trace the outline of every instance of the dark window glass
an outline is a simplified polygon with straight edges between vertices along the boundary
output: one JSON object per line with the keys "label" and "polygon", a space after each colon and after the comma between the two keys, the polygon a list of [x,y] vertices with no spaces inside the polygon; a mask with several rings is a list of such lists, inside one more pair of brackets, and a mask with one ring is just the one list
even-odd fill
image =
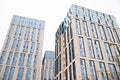
{"label": "dark window glass", "polygon": [[76,66],[74,61],[73,63],[73,76],[74,80],[76,80]]}
{"label": "dark window glass", "polygon": [[69,67],[69,72],[70,80],[72,80],[72,75],[71,68],[71,64]]}

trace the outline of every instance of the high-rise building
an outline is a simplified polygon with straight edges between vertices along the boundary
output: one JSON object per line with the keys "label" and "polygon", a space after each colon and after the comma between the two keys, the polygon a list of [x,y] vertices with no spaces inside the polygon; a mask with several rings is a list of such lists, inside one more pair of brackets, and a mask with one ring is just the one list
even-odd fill
{"label": "high-rise building", "polygon": [[45,54],[43,58],[42,64],[42,68],[41,72],[42,70],[41,75],[41,80],[54,80],[55,74],[55,55],[53,54],[56,54],[52,51],[45,51]]}
{"label": "high-rise building", "polygon": [[119,29],[115,19],[114,16],[104,13],[93,10],[83,7],[75,5],[72,5],[64,20],[60,25],[56,32],[55,45],[55,79],[58,80],[110,80],[120,80],[120,27]]}
{"label": "high-rise building", "polygon": [[18,16],[14,15],[11,22],[4,44],[2,48],[2,51],[0,55],[0,80],[39,80],[40,74],[40,67],[41,67],[40,63],[41,63],[43,43],[44,31],[45,22],[40,20],[33,19],[25,17]]}

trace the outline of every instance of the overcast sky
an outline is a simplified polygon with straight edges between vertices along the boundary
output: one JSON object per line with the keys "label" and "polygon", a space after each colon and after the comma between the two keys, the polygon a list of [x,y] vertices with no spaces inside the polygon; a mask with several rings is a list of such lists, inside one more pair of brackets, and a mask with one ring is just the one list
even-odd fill
{"label": "overcast sky", "polygon": [[63,20],[71,5],[72,4],[80,5],[81,6],[92,9],[98,11],[110,14],[115,16],[116,19],[119,25],[120,25],[120,0],[0,0],[0,49],[1,49],[6,35],[8,30],[9,25],[13,15],[18,15],[26,17],[28,17],[36,19],[44,20],[45,22],[44,42],[43,45],[43,52],[44,54],[45,50],[50,50],[54,51],[55,37],[55,33],[59,25]]}

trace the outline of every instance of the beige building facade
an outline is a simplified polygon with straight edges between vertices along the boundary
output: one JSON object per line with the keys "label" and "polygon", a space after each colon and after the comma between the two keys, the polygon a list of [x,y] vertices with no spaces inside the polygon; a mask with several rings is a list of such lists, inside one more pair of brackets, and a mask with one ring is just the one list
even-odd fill
{"label": "beige building facade", "polygon": [[46,50],[42,61],[42,65],[41,76],[41,80],[54,80],[55,74],[55,53],[52,51]]}
{"label": "beige building facade", "polygon": [[66,17],[62,23],[60,25],[56,33],[55,44],[55,80],[109,80],[120,80],[120,27],[119,29],[115,19],[114,16],[96,11],[86,8],[76,5],[72,5],[68,12]]}
{"label": "beige building facade", "polygon": [[9,29],[4,42],[0,55],[0,80],[39,80],[40,76],[41,60],[43,44],[44,30],[45,22],[40,20],[33,19],[25,17],[14,15],[11,22]]}

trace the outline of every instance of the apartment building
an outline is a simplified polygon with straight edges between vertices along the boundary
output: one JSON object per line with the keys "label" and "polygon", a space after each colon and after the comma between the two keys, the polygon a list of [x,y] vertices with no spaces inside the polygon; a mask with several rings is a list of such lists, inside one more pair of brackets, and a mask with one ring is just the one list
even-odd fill
{"label": "apartment building", "polygon": [[44,30],[45,22],[41,20],[34,19],[20,16],[14,15],[10,24],[9,29],[4,42],[0,55],[0,80],[39,80],[40,76],[41,60],[43,44]]}
{"label": "apartment building", "polygon": [[72,4],[72,5],[69,10],[69,11],[63,21],[59,26],[59,27],[56,32],[55,39],[55,80],[109,80],[120,80],[120,29],[118,26],[114,16],[104,13],[90,9],[76,5]]}

